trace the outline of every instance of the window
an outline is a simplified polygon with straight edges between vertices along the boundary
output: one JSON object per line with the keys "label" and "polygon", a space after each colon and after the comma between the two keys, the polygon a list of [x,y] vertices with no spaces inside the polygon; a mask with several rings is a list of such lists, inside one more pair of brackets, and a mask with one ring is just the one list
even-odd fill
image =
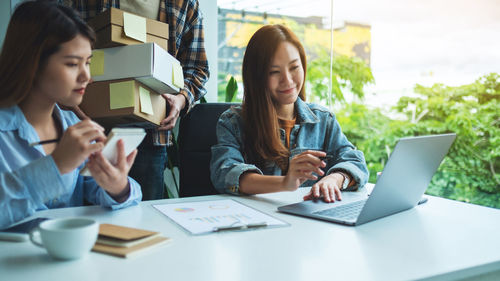
{"label": "window", "polygon": [[[468,1],[422,0],[398,1],[341,0],[279,1],[218,0],[218,81],[219,101],[224,101],[226,84],[231,76],[241,83],[241,63],[246,44],[253,33],[263,24],[284,23],[298,35],[306,49],[308,60],[306,87],[309,101],[329,106],[337,116],[345,134],[359,149],[364,151],[371,174],[370,182],[375,182],[376,172],[381,171],[395,143],[400,137],[455,132],[459,136],[427,190],[428,194],[500,208],[500,113],[500,68],[500,6],[489,0]],[[333,32],[333,58],[330,51],[332,28]],[[238,101],[242,96],[242,86],[239,84]],[[334,69],[330,84],[330,69]]]}

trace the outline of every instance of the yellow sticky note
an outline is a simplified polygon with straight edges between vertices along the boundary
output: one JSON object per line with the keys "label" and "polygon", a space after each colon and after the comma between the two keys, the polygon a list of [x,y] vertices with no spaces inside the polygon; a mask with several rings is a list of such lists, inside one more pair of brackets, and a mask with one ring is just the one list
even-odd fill
{"label": "yellow sticky note", "polygon": [[134,80],[114,83],[109,83],[110,91],[110,110],[129,107],[133,107],[135,104],[134,96],[135,98]]}
{"label": "yellow sticky note", "polygon": [[152,105],[150,92],[146,89],[140,86],[139,87],[139,88],[140,108],[141,112],[152,115],[154,114]]}
{"label": "yellow sticky note", "polygon": [[146,42],[146,19],[143,17],[138,16],[124,12],[123,14],[124,20],[124,31],[126,36],[137,40],[142,42]]}
{"label": "yellow sticky note", "polygon": [[92,56],[90,66],[90,70],[91,76],[99,76],[104,74],[104,51],[98,50],[93,50],[92,52]]}
{"label": "yellow sticky note", "polygon": [[176,63],[173,63],[172,66],[172,72],[173,76],[172,79],[173,85],[182,89],[183,87],[184,89],[184,82],[183,71],[181,65]]}

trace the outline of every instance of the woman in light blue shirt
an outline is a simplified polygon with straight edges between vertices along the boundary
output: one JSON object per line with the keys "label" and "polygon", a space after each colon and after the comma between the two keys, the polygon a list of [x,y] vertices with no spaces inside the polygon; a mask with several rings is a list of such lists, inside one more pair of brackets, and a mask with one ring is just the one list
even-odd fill
{"label": "woman in light blue shirt", "polygon": [[[46,1],[28,2],[19,5],[11,18],[0,57],[0,209],[0,228],[4,228],[40,210],[62,207],[80,206],[88,202],[116,209],[136,204],[141,200],[140,186],[132,179],[127,176],[135,157],[136,151],[126,157],[122,141],[118,143],[118,162],[114,166],[104,158],[100,152],[106,139],[102,127],[90,120],[80,121],[73,112],[61,110],[58,104],[70,107],[80,103],[90,80],[89,66],[91,57],[91,46],[95,39],[94,32],[69,8]],[[94,177],[84,177],[78,174],[85,161]],[[30,146],[30,144],[55,138],[59,141],[40,145]]]}
{"label": "woman in light blue shirt", "polygon": [[354,190],[365,184],[368,178],[368,172],[363,154],[350,143],[342,132],[334,114],[319,105],[305,103],[304,83],[306,70],[306,58],[304,50],[297,37],[287,28],[281,25],[269,25],[261,28],[250,39],[243,60],[243,71],[244,97],[242,106],[230,109],[221,115],[217,127],[218,144],[212,147],[211,178],[214,185],[219,191],[234,194],[253,194],[295,190],[300,186],[312,186],[310,193],[305,196],[305,200],[322,197],[325,202],[333,202],[341,199],[341,190],[347,189]]}

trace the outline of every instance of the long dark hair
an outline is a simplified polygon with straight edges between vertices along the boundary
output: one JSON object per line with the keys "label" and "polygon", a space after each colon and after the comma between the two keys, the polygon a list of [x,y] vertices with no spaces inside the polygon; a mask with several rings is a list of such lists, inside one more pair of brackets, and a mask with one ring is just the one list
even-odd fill
{"label": "long dark hair", "polygon": [[52,1],[28,1],[20,4],[16,9],[10,20],[0,56],[0,107],[6,107],[18,104],[25,99],[32,88],[37,76],[45,67],[50,56],[58,51],[62,44],[71,40],[80,34],[89,39],[92,46],[95,41],[95,33],[80,17],[75,10]]}
{"label": "long dark hair", "polygon": [[[275,162],[283,169],[288,164],[283,164],[283,160],[289,156],[290,152],[282,143],[280,139],[278,118],[271,95],[267,89],[269,75],[270,65],[278,47],[283,42],[289,42],[297,48],[299,53],[305,77],[306,71],[306,57],[304,49],[297,36],[289,29],[282,25],[266,25],[258,30],[251,38],[246,49],[243,61],[242,72],[244,88],[244,96],[242,106],[242,115],[244,126],[244,143],[245,151],[248,156],[253,156],[251,160],[257,165],[261,165],[267,160]],[[305,92],[303,85],[298,97],[305,101]]]}

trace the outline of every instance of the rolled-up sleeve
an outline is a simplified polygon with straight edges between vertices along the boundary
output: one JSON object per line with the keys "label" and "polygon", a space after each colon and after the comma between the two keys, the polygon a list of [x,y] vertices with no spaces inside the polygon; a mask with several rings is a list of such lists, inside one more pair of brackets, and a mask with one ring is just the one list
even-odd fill
{"label": "rolled-up sleeve", "polygon": [[218,143],[212,147],[211,166],[211,180],[215,188],[222,193],[239,194],[239,181],[242,174],[246,172],[251,171],[256,173],[263,174],[261,170],[255,165],[245,163],[245,162],[242,152],[242,147],[240,131],[234,126],[238,126],[236,114],[229,110],[222,114],[218,122],[216,131]]}
{"label": "rolled-up sleeve", "polygon": [[336,171],[342,171],[349,174],[355,182],[356,184],[347,188],[350,190],[355,190],[365,185],[368,179],[369,174],[363,152],[356,149],[354,145],[348,141],[347,137],[342,132],[340,126],[334,115],[330,125],[331,130],[330,137],[330,149],[329,154],[331,153],[334,157],[334,159],[330,160],[327,164],[328,169],[326,174],[330,174]]}

